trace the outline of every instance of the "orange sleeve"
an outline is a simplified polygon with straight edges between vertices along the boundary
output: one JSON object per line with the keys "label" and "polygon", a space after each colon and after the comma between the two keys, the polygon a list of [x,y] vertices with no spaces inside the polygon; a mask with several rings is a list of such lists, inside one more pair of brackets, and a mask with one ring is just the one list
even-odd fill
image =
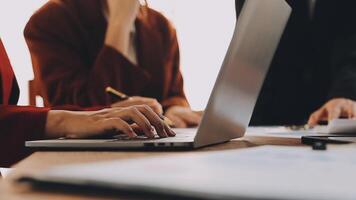
{"label": "orange sleeve", "polygon": [[55,3],[47,3],[46,12],[33,15],[26,26],[24,33],[26,41],[30,50],[35,73],[43,90],[42,93],[51,105],[77,105],[81,107],[108,105],[111,103],[110,96],[105,93],[105,87],[111,86],[129,94],[130,96],[130,91],[139,91],[147,78],[145,71],[129,62],[122,54],[110,47],[104,45],[94,61],[82,55],[84,50],[80,43],[84,36],[76,28],[79,23],[72,13],[66,9]]}

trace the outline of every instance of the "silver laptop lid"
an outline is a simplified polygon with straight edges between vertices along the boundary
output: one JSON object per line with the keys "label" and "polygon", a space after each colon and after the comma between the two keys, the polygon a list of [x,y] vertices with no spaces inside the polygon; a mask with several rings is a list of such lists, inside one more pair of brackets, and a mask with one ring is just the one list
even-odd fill
{"label": "silver laptop lid", "polygon": [[211,144],[219,143],[243,136],[248,125],[261,88],[270,65],[291,12],[290,6],[283,0],[246,0],[240,15],[236,23],[235,30],[223,63],[216,81],[212,92],[200,126],[194,142],[194,147],[199,147]]}

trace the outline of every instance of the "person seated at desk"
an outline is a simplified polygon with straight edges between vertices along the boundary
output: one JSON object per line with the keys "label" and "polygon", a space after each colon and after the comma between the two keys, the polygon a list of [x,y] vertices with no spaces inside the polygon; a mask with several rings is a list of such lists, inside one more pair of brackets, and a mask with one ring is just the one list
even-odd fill
{"label": "person seated at desk", "polygon": [[[283,36],[268,73],[251,120],[251,125],[296,125],[306,123],[309,117],[308,123],[313,126],[321,121],[325,121],[340,117],[346,117],[351,118],[355,117],[356,109],[355,103],[356,93],[356,1],[344,0],[287,0],[293,10]],[[241,11],[244,1],[236,0],[237,17]]]}
{"label": "person seated at desk", "polygon": [[[75,111],[53,110],[49,108],[40,108],[25,106],[16,106],[19,95],[19,90],[16,79],[3,45],[0,38],[0,148],[0,167],[8,167],[25,157],[31,153],[25,146],[25,141],[49,138],[58,138],[62,137],[71,138],[85,138],[101,134],[105,134],[121,132],[131,137],[136,137],[136,133],[142,132],[149,137],[154,137],[152,127],[154,127],[160,137],[174,136],[175,134],[160,118],[149,106],[133,106],[122,108],[108,108],[100,110],[96,108],[87,109],[86,111]],[[76,107],[69,107],[73,110],[79,110],[82,108]]]}
{"label": "person seated at desk", "polygon": [[[46,102],[53,106],[69,104],[85,107],[89,106],[108,105],[115,107],[144,104],[148,105],[158,113],[163,113],[173,121],[176,127],[196,126],[202,117],[191,110],[188,103],[183,90],[183,79],[180,71],[178,43],[175,30],[166,18],[161,14],[145,5],[141,6],[138,0],[52,0],[47,3],[33,15],[26,26],[24,33],[32,58],[36,81],[40,85]],[[117,101],[104,92],[108,85],[130,96],[136,96],[127,100]]]}

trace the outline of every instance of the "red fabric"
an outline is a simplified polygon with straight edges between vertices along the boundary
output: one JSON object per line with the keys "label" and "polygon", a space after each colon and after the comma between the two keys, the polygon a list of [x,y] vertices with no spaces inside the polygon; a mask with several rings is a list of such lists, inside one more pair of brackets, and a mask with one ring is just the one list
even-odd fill
{"label": "red fabric", "polygon": [[109,106],[101,106],[89,107],[85,108],[73,105],[61,105],[63,106],[59,106],[51,107],[51,110],[61,110],[78,111],[98,111],[102,109],[109,108],[111,107]]}
{"label": "red fabric", "polygon": [[0,74],[3,74],[7,76],[1,76],[2,84],[2,97],[3,97],[2,101],[3,105],[8,105],[9,103],[11,93],[13,86],[12,86],[14,79],[14,73],[13,71],[9,60],[3,44],[1,38],[0,41]]}
{"label": "red fabric", "polygon": [[147,9],[147,12],[139,16],[136,21],[137,49],[138,65],[132,63],[118,51],[104,44],[107,23],[102,13],[101,0],[57,0],[50,1],[36,12],[31,18],[26,26],[24,33],[31,54],[36,80],[40,86],[44,97],[51,106],[66,105],[66,104],[77,105],[84,107],[106,105],[111,105],[115,100],[105,93],[105,87],[111,86],[131,96],[143,96],[155,98],[166,108],[174,105],[189,106],[183,91],[183,81],[179,65],[179,49],[175,30],[167,19],[159,13],[151,9]]}
{"label": "red fabric", "polygon": [[49,109],[46,108],[23,107],[11,105],[8,104],[16,103],[18,99],[18,86],[11,66],[4,47],[0,38],[0,77],[1,81],[0,96],[2,96],[0,107],[0,167],[7,167],[24,158],[31,153],[30,150],[26,149],[24,143],[28,140],[33,140],[43,138],[47,116]]}
{"label": "red fabric", "polygon": [[[18,86],[11,66],[4,47],[0,38],[0,80],[2,80],[0,86],[0,98],[2,95],[2,105],[0,102],[0,167],[8,167],[19,161],[32,153],[30,149],[25,148],[25,141],[43,139],[44,137],[46,121],[49,108],[40,108],[25,106],[21,106],[9,105],[17,102],[18,98]],[[68,105],[54,108],[53,109],[59,110],[72,110],[81,111],[85,110],[87,111],[103,109],[105,107],[100,107],[84,108]]]}
{"label": "red fabric", "polygon": [[25,141],[42,139],[44,136],[46,120],[49,109],[47,108],[24,107],[8,105],[0,105],[0,167],[8,167],[19,161],[32,153],[30,149],[25,148]]}

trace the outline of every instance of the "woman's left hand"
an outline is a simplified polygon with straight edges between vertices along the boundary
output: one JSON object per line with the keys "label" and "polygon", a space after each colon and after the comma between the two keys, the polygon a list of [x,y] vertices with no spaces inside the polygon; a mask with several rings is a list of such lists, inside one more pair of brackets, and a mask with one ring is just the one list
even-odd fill
{"label": "woman's left hand", "polygon": [[202,112],[196,112],[192,110],[188,107],[176,106],[172,106],[174,107],[170,107],[165,113],[165,116],[169,118],[174,124],[175,127],[177,128],[181,128],[194,127],[198,125],[199,125],[200,122],[202,117]]}

